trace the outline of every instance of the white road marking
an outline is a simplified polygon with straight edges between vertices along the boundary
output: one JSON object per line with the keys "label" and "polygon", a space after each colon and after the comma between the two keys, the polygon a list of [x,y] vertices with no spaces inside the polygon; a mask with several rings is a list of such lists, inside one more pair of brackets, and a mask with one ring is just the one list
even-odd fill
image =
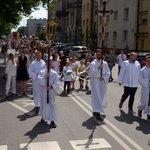
{"label": "white road marking", "polygon": [[7,150],[7,145],[1,145],[0,148],[0,150]]}
{"label": "white road marking", "polygon": [[[105,122],[111,127],[119,134],[123,137],[132,145],[137,149],[139,150],[143,150],[143,148],[141,147],[130,138],[124,133],[120,130],[114,125],[111,123],[106,119],[105,118]],[[101,126],[106,131],[120,144],[125,150],[133,150],[123,141],[112,131],[105,125],[101,125],[103,124],[101,122],[96,120]],[[87,107],[91,109],[89,110],[92,110],[92,107],[88,104],[76,94],[75,93],[71,94],[73,95],[71,98],[89,115],[91,116],[91,111],[90,111],[86,108],[80,103],[81,102],[87,106]],[[63,89],[62,85],[60,88],[63,90]],[[79,102],[78,100],[77,102],[77,99],[81,101]]]}
{"label": "white road marking", "polygon": [[25,109],[16,104],[12,102],[8,102],[8,103],[21,111],[28,114],[28,115],[33,116],[34,115],[34,111],[33,113],[28,111],[28,110]]}
{"label": "white road marking", "polygon": [[53,141],[49,142],[43,142],[29,143],[30,144],[26,143],[20,144],[20,150],[61,150],[57,142]]}
{"label": "white road marking", "polygon": [[71,144],[74,149],[75,150],[91,150],[105,148],[111,148],[111,146],[105,139],[101,138],[97,138],[95,139],[90,139],[80,140],[70,141]]}

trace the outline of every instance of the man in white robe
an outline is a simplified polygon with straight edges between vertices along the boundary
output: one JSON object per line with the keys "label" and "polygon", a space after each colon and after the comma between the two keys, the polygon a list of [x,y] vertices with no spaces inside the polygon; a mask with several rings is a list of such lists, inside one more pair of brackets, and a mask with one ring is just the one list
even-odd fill
{"label": "man in white robe", "polygon": [[[101,119],[101,113],[104,113],[104,107],[108,106],[107,105],[107,99],[106,95],[107,89],[107,84],[109,80],[110,74],[109,68],[107,62],[104,61],[100,58],[102,57],[101,50],[98,49],[96,53],[96,58],[90,65],[90,69],[89,74],[90,78],[91,90],[91,100],[93,112],[93,116],[97,118],[95,119]],[[102,70],[102,75],[101,73]]]}
{"label": "man in white robe", "polygon": [[139,79],[140,84],[142,85],[141,92],[140,100],[138,104],[138,117],[140,117],[141,119],[142,115],[142,112],[143,110],[146,115],[147,113],[147,120],[149,120],[150,122],[150,55],[147,55],[145,58],[146,66],[141,69]]}
{"label": "man in white robe", "polygon": [[40,94],[40,89],[38,84],[38,80],[37,79],[39,78],[37,78],[40,71],[46,68],[46,63],[40,58],[42,57],[41,52],[37,51],[39,52],[36,52],[36,59],[30,64],[29,69],[29,75],[32,80],[33,92],[33,97],[35,105],[36,113],[39,113],[40,105],[40,97],[39,92]]}
{"label": "man in white robe", "polygon": [[[50,67],[49,74],[47,68],[43,70],[42,69],[38,75],[38,82],[40,86],[40,95],[41,99],[40,114],[42,117],[41,121],[44,122],[46,120],[47,120],[51,121],[50,126],[51,128],[55,128],[57,127],[54,121],[57,121],[58,119],[56,112],[55,103],[55,97],[58,90],[59,84],[59,77],[57,73],[52,68],[52,60],[50,60]],[[49,98],[47,103],[47,101],[47,91],[49,91]],[[49,77],[49,86],[47,86],[47,77]],[[48,65],[48,60],[47,63]]]}
{"label": "man in white robe", "polygon": [[129,60],[124,61],[121,66],[121,68],[118,79],[118,83],[121,87],[122,83],[124,87],[124,92],[120,101],[119,106],[120,110],[122,108],[123,104],[127,98],[129,96],[130,96],[128,106],[128,112],[132,114],[134,114],[133,107],[134,100],[135,94],[137,90],[138,87],[140,86],[138,78],[139,78],[139,73],[141,68],[139,62],[135,59],[137,59],[137,54],[133,52],[131,52],[130,55]]}

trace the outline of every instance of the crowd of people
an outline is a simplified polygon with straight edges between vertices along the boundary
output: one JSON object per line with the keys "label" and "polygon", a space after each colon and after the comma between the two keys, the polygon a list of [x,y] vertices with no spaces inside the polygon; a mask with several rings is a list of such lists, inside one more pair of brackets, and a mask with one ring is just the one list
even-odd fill
{"label": "crowd of people", "polygon": [[[143,110],[147,115],[147,120],[150,120],[150,59],[150,55],[145,56],[146,66],[141,69],[140,63],[136,60],[137,54],[131,51],[129,58],[125,55],[123,50],[120,50],[120,54],[114,57],[113,50],[110,50],[108,54],[104,58],[100,49],[98,49],[93,56],[90,50],[86,50],[83,58],[79,62],[75,56],[67,58],[61,49],[59,54],[54,54],[52,47],[49,52],[47,48],[43,56],[41,52],[31,48],[23,47],[19,50],[21,55],[17,58],[16,62],[13,53],[8,54],[8,60],[4,63],[6,63],[5,75],[7,79],[6,82],[6,99],[8,96],[10,90],[11,95],[16,95],[16,79],[19,83],[19,95],[28,95],[27,90],[26,83],[29,79],[32,80],[33,93],[33,97],[35,106],[36,113],[40,113],[41,117],[41,121],[44,122],[47,120],[51,121],[50,126],[55,129],[57,125],[53,122],[58,120],[55,108],[55,98],[60,82],[64,82],[63,87],[64,85],[63,92],[68,94],[78,88],[81,90],[85,89],[86,90],[91,90],[91,100],[93,115],[96,119],[100,120],[103,113],[104,115],[104,109],[107,105],[107,83],[114,81],[113,77],[112,72],[114,66],[118,63],[118,77],[117,81],[119,85],[124,85],[124,92],[119,103],[119,107],[121,110],[125,101],[129,95],[129,104],[128,102],[129,113],[134,113],[133,108],[135,94],[139,86],[142,85],[141,96],[140,101],[138,105],[138,115],[141,119]],[[79,81],[79,87],[75,87],[75,82]],[[144,97],[146,94],[146,98]]]}

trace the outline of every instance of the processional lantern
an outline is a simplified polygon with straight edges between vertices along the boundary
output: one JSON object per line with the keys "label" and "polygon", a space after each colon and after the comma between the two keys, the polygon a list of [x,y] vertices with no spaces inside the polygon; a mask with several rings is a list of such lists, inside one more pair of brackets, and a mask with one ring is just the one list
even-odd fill
{"label": "processional lantern", "polygon": [[[55,21],[54,10],[52,13],[52,16],[51,20],[47,22],[47,26],[46,39],[49,44],[48,55],[48,60],[47,71],[49,74],[50,65],[49,67],[50,57],[50,46],[53,41],[54,41],[56,33],[57,23]],[[49,103],[49,92],[47,89],[47,103]],[[49,76],[47,79],[47,87],[51,86],[49,84]]]}

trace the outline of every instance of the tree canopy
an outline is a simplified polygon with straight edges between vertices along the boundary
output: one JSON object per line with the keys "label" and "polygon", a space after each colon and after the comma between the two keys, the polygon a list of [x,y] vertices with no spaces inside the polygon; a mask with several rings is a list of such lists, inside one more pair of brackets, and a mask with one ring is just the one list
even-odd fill
{"label": "tree canopy", "polygon": [[0,35],[5,34],[6,34],[12,30],[10,29],[17,27],[22,18],[22,16],[29,16],[32,12],[33,10],[37,10],[39,5],[40,5],[42,2],[43,6],[47,7],[47,4],[54,0],[6,0],[1,0],[0,9]]}

